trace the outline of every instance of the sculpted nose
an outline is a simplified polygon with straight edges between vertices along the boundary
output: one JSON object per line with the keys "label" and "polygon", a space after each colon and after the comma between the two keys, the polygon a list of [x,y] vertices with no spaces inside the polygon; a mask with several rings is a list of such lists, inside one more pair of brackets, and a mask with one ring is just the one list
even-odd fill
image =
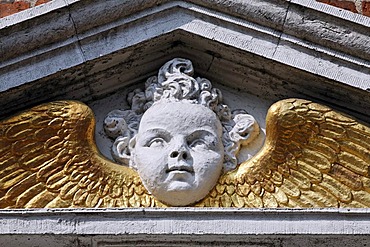
{"label": "sculpted nose", "polygon": [[182,143],[177,143],[178,145],[172,147],[172,150],[169,154],[168,161],[168,167],[167,172],[177,171],[194,173],[193,164],[193,160],[191,154],[187,148],[185,143],[181,142]]}
{"label": "sculpted nose", "polygon": [[186,151],[187,150],[180,150],[178,151],[173,151],[170,153],[170,157],[173,158],[184,159],[185,161],[188,157],[188,155]]}

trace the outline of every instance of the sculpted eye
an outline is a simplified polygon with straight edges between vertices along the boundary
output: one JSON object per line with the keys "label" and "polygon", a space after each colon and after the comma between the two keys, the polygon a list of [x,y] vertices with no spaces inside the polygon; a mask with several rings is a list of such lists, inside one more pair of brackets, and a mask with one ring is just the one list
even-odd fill
{"label": "sculpted eye", "polygon": [[150,147],[162,147],[164,145],[165,141],[163,138],[157,137],[155,138],[154,138],[148,142],[147,146]]}
{"label": "sculpted eye", "polygon": [[190,144],[189,146],[192,147],[196,147],[194,148],[199,147],[207,147],[208,145],[205,140],[201,139],[195,139],[197,140],[193,140]]}

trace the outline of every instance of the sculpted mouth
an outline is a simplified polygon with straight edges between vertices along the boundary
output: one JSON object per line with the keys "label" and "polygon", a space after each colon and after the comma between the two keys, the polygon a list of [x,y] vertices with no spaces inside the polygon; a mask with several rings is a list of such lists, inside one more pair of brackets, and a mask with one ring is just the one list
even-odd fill
{"label": "sculpted mouth", "polygon": [[194,171],[192,167],[186,166],[175,166],[168,168],[166,171],[166,173],[175,172],[183,172],[194,173]]}

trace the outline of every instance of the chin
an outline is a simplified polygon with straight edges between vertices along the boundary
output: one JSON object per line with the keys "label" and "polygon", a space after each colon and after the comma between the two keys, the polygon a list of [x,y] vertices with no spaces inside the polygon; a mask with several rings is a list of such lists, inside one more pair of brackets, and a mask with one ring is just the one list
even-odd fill
{"label": "chin", "polygon": [[194,185],[188,182],[184,181],[172,181],[167,187],[167,191],[170,192],[182,192],[189,191],[190,193],[194,191],[196,189]]}
{"label": "chin", "polygon": [[208,191],[202,191],[195,185],[184,182],[174,181],[162,191],[158,191],[152,194],[160,201],[164,203],[169,206],[188,206],[193,204],[199,201],[205,197],[208,193]]}

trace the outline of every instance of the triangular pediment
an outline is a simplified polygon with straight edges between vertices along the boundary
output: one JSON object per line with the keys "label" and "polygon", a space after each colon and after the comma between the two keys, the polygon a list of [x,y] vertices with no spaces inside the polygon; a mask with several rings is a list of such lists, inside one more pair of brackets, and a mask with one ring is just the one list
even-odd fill
{"label": "triangular pediment", "polygon": [[155,5],[146,0],[144,4],[114,2],[110,3],[73,1],[69,4],[57,1],[2,19],[1,28],[2,37],[1,82],[1,102],[3,106],[2,116],[38,103],[58,99],[77,99],[88,103],[114,93],[126,86],[144,82],[147,77],[154,74],[163,63],[174,57],[184,57],[193,61],[196,73],[209,79],[214,83],[254,95],[270,103],[283,98],[294,97],[313,99],[349,112],[366,121],[370,113],[363,109],[370,109],[369,93],[365,90],[370,86],[369,67],[369,18],[339,11],[333,7],[307,1],[280,2],[258,1],[247,1],[226,6],[224,2],[188,1],[161,1]]}
{"label": "triangular pediment", "polygon": [[[192,61],[196,76],[209,79],[215,87],[221,89],[225,102],[234,109],[243,108],[255,118],[264,132],[267,109],[276,101],[292,97],[305,99],[320,103],[356,117],[365,122],[364,126],[337,113],[329,114],[330,121],[339,116],[344,127],[353,126],[352,133],[357,139],[357,144],[340,143],[345,149],[352,145],[354,155],[345,156],[352,161],[346,163],[347,170],[340,170],[334,161],[319,171],[336,173],[338,180],[352,178],[345,186],[354,186],[358,201],[369,206],[367,167],[363,160],[367,160],[367,137],[355,133],[369,133],[365,123],[370,123],[370,18],[342,10],[310,0],[273,1],[269,0],[193,0],[183,1],[161,0],[126,1],[76,0],[55,0],[37,7],[0,19],[0,119],[42,103],[57,100],[80,100],[92,109],[97,121],[95,140],[102,154],[111,159],[112,142],[103,131],[103,121],[110,110],[127,107],[126,97],[133,89],[142,88],[148,77],[156,75],[163,64],[171,59],[181,57]],[[12,246],[27,243],[40,246],[49,246],[52,240],[55,246],[77,245],[117,246],[174,244],[178,246],[189,245],[272,245],[348,245],[369,243],[369,209],[258,209],[213,208],[201,209],[189,208],[139,209],[135,208],[107,209],[91,209],[22,210],[1,210],[3,222],[0,231],[0,243]],[[1,180],[5,188],[21,176],[11,170],[19,165],[7,150],[22,155],[23,149],[18,149],[17,143],[3,142],[1,151],[15,166],[2,162],[3,174],[12,173]],[[322,196],[314,199],[322,203],[332,203],[325,195],[336,190],[346,195],[344,187],[334,187],[339,184],[326,179]],[[15,128],[2,132],[3,136],[29,137],[34,134],[32,129],[16,132],[24,122],[11,122]],[[302,179],[302,205],[310,205],[309,193]],[[134,206],[135,183],[129,179],[131,196],[124,196]],[[233,194],[237,187],[225,181],[224,194]],[[67,130],[62,137],[55,135],[41,146],[47,146],[54,137],[70,143]],[[342,200],[338,206],[361,206],[362,204],[345,204],[353,199],[350,194],[348,200]],[[362,182],[367,194],[363,196],[356,186]],[[297,194],[286,186],[289,196],[298,198],[301,194]],[[291,139],[293,131],[282,131],[284,138]],[[312,103],[311,107],[328,112],[327,108]],[[72,111],[77,114],[76,121],[90,119]],[[22,187],[32,194],[33,189],[20,182]],[[327,145],[339,152],[335,141]],[[310,162],[319,166],[322,157]],[[65,193],[76,192],[66,185]],[[227,205],[228,200],[220,199],[218,203]],[[363,177],[355,176],[348,169],[359,173]],[[82,180],[88,177],[81,168]],[[313,175],[312,188],[318,184]],[[278,198],[288,203],[287,196]],[[29,119],[37,114],[29,114],[25,119]],[[245,206],[260,207],[257,203]],[[83,113],[90,112],[85,105]],[[56,118],[46,124],[61,120]],[[43,129],[36,132],[43,136]],[[49,164],[43,170],[46,175]],[[270,172],[262,175],[272,177]],[[98,188],[106,191],[108,186]],[[301,110],[296,103],[296,112]],[[14,195],[18,189],[11,189]],[[255,189],[255,195],[262,194]],[[258,201],[255,196],[250,201]]]}

